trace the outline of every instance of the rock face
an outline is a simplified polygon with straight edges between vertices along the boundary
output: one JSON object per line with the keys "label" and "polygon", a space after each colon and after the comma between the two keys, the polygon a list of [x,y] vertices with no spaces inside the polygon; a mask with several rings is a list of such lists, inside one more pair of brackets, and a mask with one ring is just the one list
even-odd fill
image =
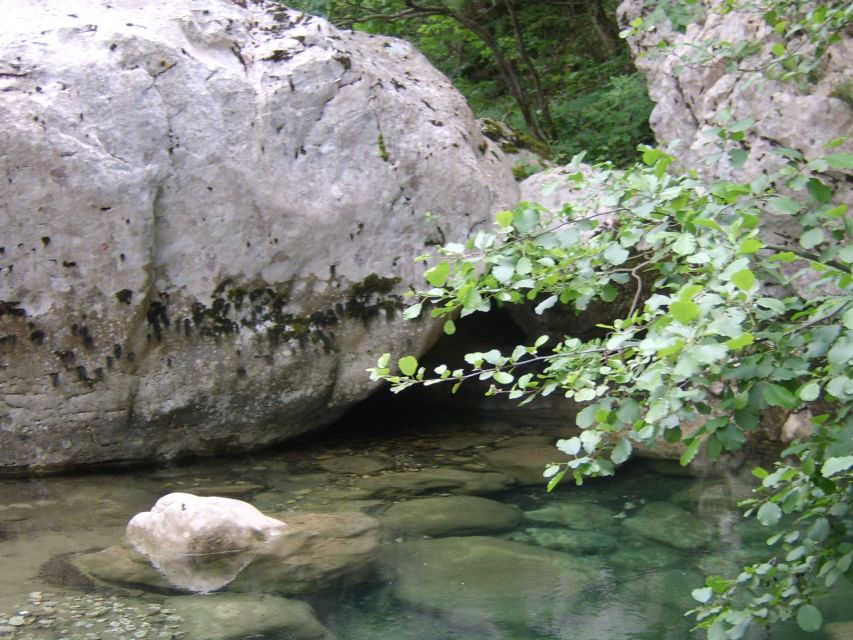
{"label": "rock face", "polygon": [[[853,77],[849,62],[853,53],[853,41],[849,36],[831,47],[819,72],[820,78],[807,92],[801,92],[794,83],[755,83],[752,71],[726,73],[722,65],[686,65],[674,54],[662,57],[642,56],[663,40],[676,44],[676,54],[690,52],[686,44],[714,40],[737,42],[748,40],[762,42],[766,51],[773,42],[771,29],[763,21],[760,13],[732,12],[724,15],[708,10],[704,18],[689,26],[684,34],[675,33],[667,23],[657,24],[655,30],[630,40],[637,67],[646,77],[650,95],[656,104],[650,122],[659,142],[666,144],[678,138],[682,144],[677,153],[681,163],[709,177],[749,181],[771,166],[777,166],[785,160],[771,152],[779,146],[797,149],[808,159],[826,155],[825,143],[848,134],[853,127],[853,106],[840,97],[840,91]],[[703,134],[703,128],[720,125],[719,116],[724,109],[731,109],[732,123],[751,118],[756,120],[754,129],[746,133],[744,145],[749,155],[742,168],[733,169],[726,158],[707,163],[718,149]],[[627,23],[653,9],[652,5],[639,0],[626,0],[618,7],[621,21]],[[765,52],[745,67],[759,68],[769,60],[769,53]],[[851,187],[844,187],[846,194],[841,197],[851,202]],[[719,0],[703,3],[711,7],[720,4]],[[846,149],[853,150],[853,141],[847,140]]]}
{"label": "rock face", "polygon": [[400,294],[424,267],[411,262],[427,245],[463,237],[499,207],[513,204],[518,193],[508,164],[488,146],[461,95],[408,44],[394,39],[338,31],[323,20],[284,9],[278,2],[225,0],[99,0],[87,2],[0,0],[4,21],[0,75],[0,228],[0,471],[52,470],[97,462],[166,458],[262,446],[326,424],[372,390],[363,371],[382,350],[421,354],[434,337],[434,326],[400,321]]}

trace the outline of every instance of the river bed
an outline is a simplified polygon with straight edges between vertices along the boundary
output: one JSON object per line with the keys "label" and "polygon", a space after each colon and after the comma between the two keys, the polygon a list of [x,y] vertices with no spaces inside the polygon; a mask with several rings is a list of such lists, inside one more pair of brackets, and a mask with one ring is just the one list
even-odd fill
{"label": "river bed", "polygon": [[[344,640],[671,640],[702,637],[683,614],[694,605],[689,595],[710,574],[736,574],[740,565],[763,558],[766,534],[758,524],[742,519],[735,503],[750,493],[747,475],[701,478],[670,474],[675,469],[632,461],[613,478],[594,480],[579,488],[568,482],[549,495],[541,482],[501,489],[471,491],[485,498],[483,505],[499,502],[525,515],[509,525],[481,533],[476,526],[462,535],[395,533],[383,537],[386,569],[359,583],[298,597],[310,604],[329,636]],[[361,511],[387,522],[404,517],[400,503],[464,495],[470,491],[451,482],[437,488],[412,484],[372,493],[364,489],[414,472],[440,474],[451,468],[484,475],[503,463],[503,472],[524,474],[524,462],[550,448],[560,433],[553,427],[484,419],[462,422],[434,418],[391,431],[353,418],[321,437],[271,453],[199,461],[185,465],[0,482],[0,637],[18,640],[105,640],[110,638],[211,640],[229,632],[214,621],[190,621],[176,593],[102,583],[81,573],[71,560],[78,554],[119,544],[129,519],[173,491],[238,498],[285,520],[288,512]],[[850,639],[850,584],[843,580],[837,596],[823,607],[829,628],[807,637],[817,640]],[[293,631],[253,630],[249,626],[229,637],[294,639]],[[793,624],[774,629],[772,640],[806,638]],[[505,572],[475,558],[499,558]],[[484,521],[484,514],[471,514],[472,520]]]}

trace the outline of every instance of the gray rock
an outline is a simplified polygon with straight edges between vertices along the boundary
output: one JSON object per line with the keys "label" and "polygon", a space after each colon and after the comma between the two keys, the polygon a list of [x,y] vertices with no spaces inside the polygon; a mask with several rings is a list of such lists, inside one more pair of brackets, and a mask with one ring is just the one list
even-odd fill
{"label": "gray rock", "polygon": [[232,640],[271,635],[296,640],[331,640],[334,636],[317,619],[311,606],[304,602],[270,595],[248,595],[219,593],[215,594],[171,597],[167,603],[183,621],[182,629],[186,632],[186,640]]}
{"label": "gray rock", "polygon": [[398,497],[417,495],[438,490],[444,490],[452,493],[478,495],[503,491],[514,485],[513,478],[503,473],[467,471],[450,468],[438,468],[415,471],[390,473],[365,479],[359,482],[359,486],[371,496]]}
{"label": "gray rock", "polygon": [[509,165],[498,152],[480,150],[486,142],[462,96],[409,43],[343,30],[270,1],[192,0],[46,0],[27,3],[4,1],[0,52],[16,66],[2,69],[0,174],[6,186],[0,207],[5,250],[0,290],[5,336],[0,389],[0,470],[59,469],[104,461],[164,460],[187,454],[229,453],[286,439],[327,424],[378,386],[363,373],[381,351],[422,354],[439,333],[437,321],[403,322],[399,310],[403,290],[421,279],[422,265],[407,260],[439,241],[459,240],[518,197]]}
{"label": "gray rock", "polygon": [[602,529],[614,526],[615,513],[607,508],[588,503],[561,503],[551,505],[532,511],[524,512],[524,518],[531,521],[561,524],[574,529],[584,530],[593,529]]}
{"label": "gray rock", "polygon": [[592,553],[597,554],[618,548],[619,542],[615,536],[598,531],[587,531],[564,528],[538,528],[533,527],[514,532],[507,537],[511,540],[546,548],[580,554]]}
{"label": "gray rock", "polygon": [[323,460],[318,463],[319,467],[327,471],[335,473],[356,474],[361,475],[375,473],[391,466],[390,462],[373,457],[352,455],[353,456],[341,456]]}
{"label": "gray rock", "polygon": [[484,498],[471,496],[452,496],[418,499],[392,505],[386,512],[382,519],[383,524],[391,530],[436,537],[475,535],[483,535],[506,532],[517,527],[522,519],[521,512],[517,507]]}
{"label": "gray rock", "polygon": [[474,536],[410,542],[388,546],[384,558],[395,596],[409,606],[437,612],[452,625],[483,631],[483,637],[490,631],[496,634],[496,626],[507,626],[530,633],[534,630],[554,638],[568,638],[567,633],[575,633],[573,622],[576,610],[584,591],[600,586],[604,577],[601,573],[561,553],[495,538]]}
{"label": "gray rock", "polygon": [[637,514],[632,517],[623,520],[623,525],[634,534],[683,550],[695,550],[706,546],[713,540],[713,532],[711,528],[705,521],[673,504],[657,502],[648,504],[641,508]]}

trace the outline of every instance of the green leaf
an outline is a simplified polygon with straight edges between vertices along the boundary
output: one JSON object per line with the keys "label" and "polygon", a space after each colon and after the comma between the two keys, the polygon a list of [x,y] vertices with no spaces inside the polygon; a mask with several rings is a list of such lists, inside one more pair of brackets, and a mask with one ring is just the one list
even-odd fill
{"label": "green leaf", "polygon": [[820,394],[820,386],[817,382],[813,381],[802,386],[798,391],[798,397],[805,402],[810,402],[816,400]]}
{"label": "green leaf", "polygon": [[734,273],[731,277],[731,281],[737,288],[747,292],[751,290],[755,284],[756,280],[752,271],[748,269],[744,269]]}
{"label": "green leaf", "polygon": [[686,325],[697,319],[700,315],[700,307],[695,303],[691,301],[681,300],[677,300],[670,304],[670,312],[673,318],[682,324]]}
{"label": "green leaf", "polygon": [[632,450],[631,442],[627,438],[623,438],[616,444],[611,453],[611,461],[615,464],[622,464],[630,457]]}
{"label": "green leaf", "polygon": [[588,429],[595,421],[595,416],[598,409],[597,405],[593,404],[586,407],[578,413],[575,420],[578,427],[582,429]]}
{"label": "green leaf", "polygon": [[507,372],[503,371],[496,371],[493,376],[493,379],[497,382],[501,384],[508,384],[512,383],[514,379],[513,375]]}
{"label": "green leaf", "polygon": [[747,238],[742,241],[739,246],[739,255],[753,254],[761,249],[765,246],[763,242],[755,238]]}
{"label": "green leaf", "polygon": [[537,315],[541,315],[545,311],[555,305],[559,298],[557,295],[552,295],[541,302],[533,309]]}
{"label": "green leaf", "polygon": [[785,196],[774,196],[767,201],[770,208],[779,213],[791,215],[796,215],[801,210],[801,204],[795,199]]}
{"label": "green leaf", "polygon": [[796,618],[797,622],[801,629],[807,632],[811,632],[819,630],[823,623],[822,614],[818,608],[810,604],[806,604],[799,608]]}
{"label": "green leaf", "polygon": [[677,240],[672,244],[672,249],[676,254],[684,256],[690,255],[694,253],[697,247],[697,242],[695,236],[688,233],[686,233],[679,236]]}
{"label": "green leaf", "polygon": [[404,310],[403,314],[403,318],[408,320],[416,318],[420,315],[422,308],[422,303],[417,303],[410,306]]}
{"label": "green leaf", "polygon": [[495,266],[492,270],[492,274],[498,282],[505,284],[511,280],[515,272],[514,266],[505,264],[501,264]]}
{"label": "green leaf", "polygon": [[797,408],[800,404],[799,398],[786,388],[780,385],[772,383],[765,383],[763,387],[763,397],[766,403],[771,406],[776,406],[790,410]]}
{"label": "green leaf", "polygon": [[746,150],[739,148],[729,150],[729,160],[732,167],[739,168],[743,166],[748,158],[748,154]]}
{"label": "green leaf", "polygon": [[844,471],[853,467],[853,456],[843,456],[841,457],[832,457],[827,459],[821,467],[821,475],[826,478],[831,477],[839,472]]}
{"label": "green leaf", "polygon": [[456,326],[453,320],[448,320],[444,325],[443,330],[446,335],[451,335],[455,334],[456,330]]}
{"label": "green leaf", "polygon": [[782,510],[776,503],[768,502],[762,505],[757,512],[756,516],[763,526],[768,527],[775,526],[779,521],[782,515]]}
{"label": "green leaf", "polygon": [[585,402],[594,399],[596,396],[595,390],[591,388],[584,388],[577,391],[574,396],[575,400],[579,402]]}
{"label": "green leaf", "polygon": [[739,133],[744,132],[751,128],[755,123],[755,118],[747,118],[736,123],[728,127],[729,132],[735,133]]}
{"label": "green leaf", "polygon": [[750,345],[754,343],[754,335],[748,332],[746,332],[737,337],[729,340],[724,344],[731,350],[737,350]]}
{"label": "green leaf", "polygon": [[603,258],[612,265],[620,265],[627,261],[630,254],[629,251],[618,244],[613,243],[608,245],[602,254]]}
{"label": "green leaf", "polygon": [[703,604],[709,602],[713,594],[713,589],[709,587],[699,588],[691,590],[691,596],[697,601]]}
{"label": "green leaf", "polygon": [[817,227],[808,230],[802,234],[799,241],[801,246],[806,249],[811,249],[824,241],[824,232],[822,228]]}
{"label": "green leaf", "polygon": [[694,459],[698,452],[701,442],[700,438],[694,438],[686,441],[688,444],[685,450],[680,457],[680,462],[681,466],[686,466]]}
{"label": "green leaf", "polygon": [[434,287],[441,287],[445,284],[450,271],[450,265],[446,260],[427,270],[424,275],[428,282]]}
{"label": "green leaf", "polygon": [[418,360],[414,357],[410,356],[406,356],[398,359],[398,366],[403,375],[407,376],[411,376],[417,371],[418,365]]}
{"label": "green leaf", "polygon": [[506,211],[501,211],[496,214],[496,221],[499,226],[506,228],[512,225],[513,216],[513,212],[508,210],[504,210]]}
{"label": "green leaf", "polygon": [[849,169],[853,168],[853,153],[842,152],[826,156],[824,160],[832,167],[840,169]]}
{"label": "green leaf", "polygon": [[833,193],[832,189],[816,178],[810,178],[807,184],[807,188],[810,195],[818,202],[822,204],[829,202],[831,200]]}

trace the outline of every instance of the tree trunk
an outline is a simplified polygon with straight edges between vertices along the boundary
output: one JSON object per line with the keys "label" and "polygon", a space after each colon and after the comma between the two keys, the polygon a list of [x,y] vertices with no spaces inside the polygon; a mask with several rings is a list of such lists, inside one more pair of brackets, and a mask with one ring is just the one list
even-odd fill
{"label": "tree trunk", "polygon": [[557,131],[551,115],[549,101],[543,90],[540,76],[528,52],[524,38],[523,31],[518,19],[515,0],[503,0],[508,10],[515,38],[516,47],[520,57],[529,71],[535,90],[537,102],[548,137],[552,140],[557,139]]}

